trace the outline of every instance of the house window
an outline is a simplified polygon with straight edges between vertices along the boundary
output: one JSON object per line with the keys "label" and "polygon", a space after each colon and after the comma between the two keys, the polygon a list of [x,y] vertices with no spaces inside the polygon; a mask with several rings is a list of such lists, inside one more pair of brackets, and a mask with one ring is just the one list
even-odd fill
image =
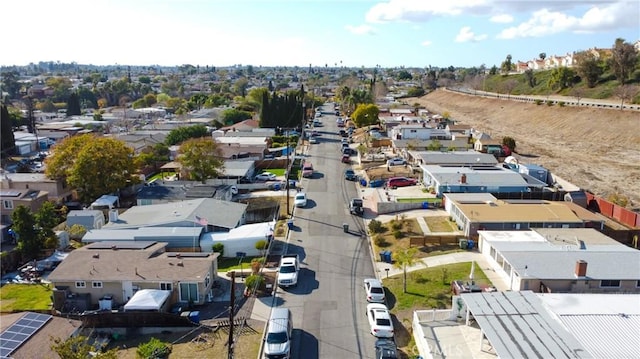
{"label": "house window", "polygon": [[204,283],[206,289],[209,285],[210,281],[210,274],[208,273],[205,278]]}
{"label": "house window", "polygon": [[101,288],[103,287],[103,283],[100,281],[93,281],[92,284],[92,288]]}
{"label": "house window", "polygon": [[180,295],[180,299],[181,301],[190,302],[198,302],[198,284],[196,283],[180,283],[179,285]]}
{"label": "house window", "polygon": [[78,288],[86,288],[86,282],[84,281],[76,281],[75,283],[75,287]]}
{"label": "house window", "polygon": [[9,200],[3,200],[3,208],[6,209],[13,209],[13,201]]}
{"label": "house window", "polygon": [[163,290],[172,291],[172,283],[168,282],[161,282],[160,285],[160,290]]}
{"label": "house window", "polygon": [[620,287],[620,280],[601,280],[600,285],[600,287],[608,287],[615,288]]}

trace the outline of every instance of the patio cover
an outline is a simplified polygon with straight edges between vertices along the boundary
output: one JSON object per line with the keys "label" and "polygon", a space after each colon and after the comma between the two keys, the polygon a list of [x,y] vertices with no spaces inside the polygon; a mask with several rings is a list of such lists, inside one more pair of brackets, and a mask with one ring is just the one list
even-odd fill
{"label": "patio cover", "polygon": [[137,310],[145,310],[160,311],[166,301],[170,295],[171,292],[166,290],[148,289],[143,289],[136,292],[133,296],[124,306],[124,311]]}

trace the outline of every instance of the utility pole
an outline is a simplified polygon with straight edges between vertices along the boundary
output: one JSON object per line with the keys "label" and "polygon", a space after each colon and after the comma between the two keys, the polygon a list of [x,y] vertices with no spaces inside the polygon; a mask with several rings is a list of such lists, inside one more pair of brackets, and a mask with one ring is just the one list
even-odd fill
{"label": "utility pole", "polygon": [[231,291],[230,295],[229,318],[230,322],[229,327],[228,350],[228,359],[234,359],[234,317],[235,295],[235,271],[230,272],[231,278]]}

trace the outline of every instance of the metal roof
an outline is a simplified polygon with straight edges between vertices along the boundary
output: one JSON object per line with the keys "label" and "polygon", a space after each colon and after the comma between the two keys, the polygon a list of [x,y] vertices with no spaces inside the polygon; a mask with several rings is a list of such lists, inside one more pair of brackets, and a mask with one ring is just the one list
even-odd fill
{"label": "metal roof", "polygon": [[461,294],[462,299],[492,346],[499,358],[593,358],[586,348],[545,309],[538,297],[532,291],[509,291],[502,292],[466,293]]}
{"label": "metal roof", "polygon": [[491,154],[482,153],[475,151],[455,151],[447,152],[425,151],[410,151],[415,158],[422,159],[423,163],[436,165],[443,164],[449,164],[472,165],[476,164],[485,165],[496,165],[498,162],[496,158]]}
{"label": "metal roof", "polygon": [[548,307],[559,319],[562,323],[588,350],[595,358],[640,358],[640,340],[637,335],[640,331],[640,295],[636,294],[552,294],[538,294],[544,305]]}

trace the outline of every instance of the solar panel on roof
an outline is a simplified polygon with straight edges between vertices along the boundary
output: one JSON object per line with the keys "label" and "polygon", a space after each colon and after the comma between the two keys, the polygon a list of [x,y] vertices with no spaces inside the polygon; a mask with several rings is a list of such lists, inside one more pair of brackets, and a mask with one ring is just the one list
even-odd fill
{"label": "solar panel on roof", "polygon": [[0,358],[7,358],[18,348],[42,327],[52,318],[52,315],[28,312],[4,331],[0,335]]}

